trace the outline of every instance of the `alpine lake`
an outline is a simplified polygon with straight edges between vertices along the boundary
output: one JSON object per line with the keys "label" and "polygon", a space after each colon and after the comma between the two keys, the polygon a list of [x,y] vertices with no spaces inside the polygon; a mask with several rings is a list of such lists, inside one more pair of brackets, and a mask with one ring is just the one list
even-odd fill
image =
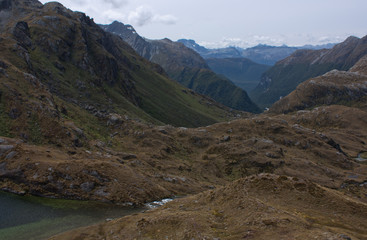
{"label": "alpine lake", "polygon": [[140,212],[147,208],[137,208],[115,205],[106,203],[86,201],[55,199],[31,196],[22,196],[0,191],[0,240],[35,240],[46,239],[54,235],[80,227],[87,226]]}

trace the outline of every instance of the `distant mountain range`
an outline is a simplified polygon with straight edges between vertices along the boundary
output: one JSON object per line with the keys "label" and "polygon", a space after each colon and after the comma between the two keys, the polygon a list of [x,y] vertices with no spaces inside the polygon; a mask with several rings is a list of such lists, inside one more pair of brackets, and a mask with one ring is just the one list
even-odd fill
{"label": "distant mountain range", "polygon": [[281,98],[287,95],[294,90],[295,90],[298,85],[308,79],[319,76],[334,69],[346,71],[348,70],[365,55],[367,54],[367,36],[363,38],[350,37],[343,42],[334,46],[332,49],[310,50],[298,50],[288,57],[279,62],[263,74],[261,81],[259,84],[250,94],[253,100],[262,107],[268,107]]}
{"label": "distant mountain range", "polygon": [[104,30],[115,34],[119,36],[125,41],[139,54],[143,57],[163,67],[168,76],[185,86],[201,94],[207,95],[216,101],[234,109],[252,112],[260,112],[259,108],[252,102],[245,91],[238,87],[225,77],[218,75],[211,70],[203,58],[197,53],[183,44],[166,39],[158,40],[152,40],[146,39],[138,35],[132,26],[115,21],[109,25],[100,25]]}
{"label": "distant mountain range", "polygon": [[307,45],[300,47],[290,47],[285,45],[281,46],[272,46],[260,44],[254,47],[245,49],[237,47],[230,47],[214,49],[209,49],[199,45],[193,40],[181,39],[177,41],[180,42],[199,53],[203,58],[247,58],[257,63],[261,64],[270,65],[274,65],[278,61],[283,59],[287,57],[297,50],[302,49],[311,49],[315,50],[327,48],[326,49],[332,48],[335,44],[331,43],[323,45],[317,45],[315,46],[311,45]]}

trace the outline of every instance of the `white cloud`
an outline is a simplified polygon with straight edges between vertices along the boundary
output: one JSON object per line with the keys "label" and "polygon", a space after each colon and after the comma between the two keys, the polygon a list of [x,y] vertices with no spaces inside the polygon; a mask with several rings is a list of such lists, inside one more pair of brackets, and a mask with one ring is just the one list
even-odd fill
{"label": "white cloud", "polygon": [[177,22],[177,18],[175,16],[171,15],[162,15],[154,13],[153,9],[151,7],[147,6],[143,5],[145,6],[140,6],[135,10],[130,12],[128,16],[128,22],[133,25],[136,26],[143,26],[151,23],[175,24]]}
{"label": "white cloud", "polygon": [[346,36],[323,36],[318,38],[318,42],[321,44],[330,43],[336,43],[344,41],[349,35],[344,35]]}
{"label": "white cloud", "polygon": [[307,44],[316,45],[320,45],[330,43],[338,43],[344,41],[348,36],[348,34],[343,36],[332,36],[334,35],[326,36],[320,36],[308,34],[290,34],[286,35],[282,34],[282,35],[269,36],[263,35],[256,35],[246,36],[243,38],[222,38],[221,40],[214,42],[209,42],[203,41],[197,43],[208,48],[217,48],[234,47],[247,48],[255,46],[260,44],[264,44],[272,46],[280,46],[285,44],[289,46],[302,46]]}
{"label": "white cloud", "polygon": [[[125,16],[124,12],[126,12],[126,8],[129,4],[129,0],[57,0],[66,7],[74,11],[80,11],[85,13],[92,18],[94,18],[96,23],[109,23],[114,20],[118,20],[121,21],[125,20],[126,16]],[[42,4],[48,2],[48,0],[41,0]]]}
{"label": "white cloud", "polygon": [[266,36],[258,35],[254,35],[252,36],[248,36],[242,39],[243,38],[222,38],[220,41],[216,42],[199,42],[199,44],[204,46],[208,48],[216,48],[233,47],[237,47],[246,48],[255,46],[259,44],[263,44],[275,46],[279,46],[284,44],[284,38],[280,37]]}

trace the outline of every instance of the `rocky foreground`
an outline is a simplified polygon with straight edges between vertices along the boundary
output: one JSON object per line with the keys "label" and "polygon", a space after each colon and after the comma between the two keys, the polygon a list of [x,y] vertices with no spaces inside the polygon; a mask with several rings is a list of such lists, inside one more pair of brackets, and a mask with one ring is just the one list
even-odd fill
{"label": "rocky foreground", "polygon": [[367,239],[367,225],[366,221],[367,205],[346,196],[338,191],[329,189],[309,181],[296,178],[269,174],[261,174],[240,179],[216,190],[210,190],[191,197],[176,200],[158,209],[112,221],[107,223],[76,230],[51,238],[52,239]]}
{"label": "rocky foreground", "polygon": [[22,194],[31,194],[62,198],[99,200],[128,205],[140,205],[149,201],[176,196],[191,196],[177,199],[162,208],[83,229],[78,229],[52,239],[312,239],[367,239],[366,225],[367,213],[367,163],[354,159],[366,151],[367,127],[367,113],[360,109],[335,105],[306,110],[284,115],[265,114],[195,129],[148,125],[131,120],[117,122],[110,126],[115,133],[110,143],[90,142],[90,148],[41,146],[31,145],[3,137],[0,148],[2,160],[0,166],[1,188]]}
{"label": "rocky foreground", "polygon": [[312,181],[323,186],[340,190],[366,201],[367,164],[355,160],[361,152],[366,151],[367,127],[367,113],[359,109],[341,106],[319,107],[311,111],[302,111],[287,115],[261,115],[195,129],[148,125],[129,120],[113,124],[110,129],[114,134],[109,143],[91,140],[88,147],[63,147],[30,145],[18,140],[3,138],[0,146],[2,158],[0,168],[1,180],[0,185],[2,189],[19,193],[71,199],[90,199],[132,205],[140,205],[146,202],[172,196],[179,196],[196,193],[228,183],[239,178],[261,173],[270,173],[290,176]]}

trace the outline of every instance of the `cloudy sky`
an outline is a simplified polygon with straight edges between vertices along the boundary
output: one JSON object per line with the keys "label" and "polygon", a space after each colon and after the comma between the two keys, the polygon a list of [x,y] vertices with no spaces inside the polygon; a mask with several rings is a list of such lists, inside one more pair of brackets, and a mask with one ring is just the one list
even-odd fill
{"label": "cloudy sky", "polygon": [[[81,11],[86,13],[98,23],[108,24],[115,20],[121,21],[126,24],[132,24],[140,35],[152,39],[168,38],[175,40],[182,38],[194,39],[200,44],[210,48],[229,46],[249,47],[259,44],[280,45],[284,44],[295,46],[310,44],[322,44],[332,42],[340,42],[350,35],[361,37],[367,34],[367,0],[361,0],[233,0],[140,0],[58,0],[65,6],[75,11]],[[42,4],[49,1],[41,0]]]}

